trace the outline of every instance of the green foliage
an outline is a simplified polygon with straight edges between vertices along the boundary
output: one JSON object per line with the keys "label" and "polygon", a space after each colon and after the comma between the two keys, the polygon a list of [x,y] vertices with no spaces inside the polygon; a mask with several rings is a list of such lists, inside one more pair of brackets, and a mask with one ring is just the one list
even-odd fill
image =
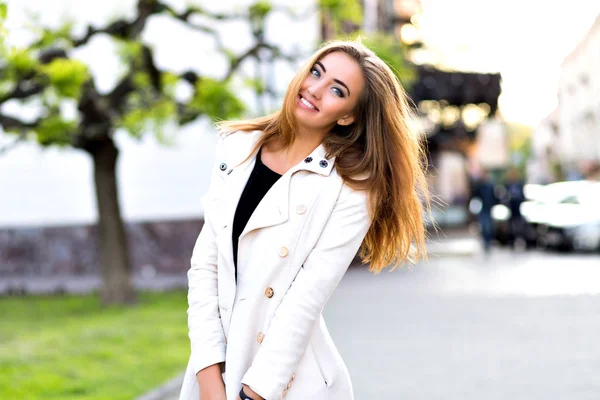
{"label": "green foliage", "polygon": [[174,122],[177,110],[176,104],[171,99],[164,97],[158,99],[148,104],[144,104],[139,101],[139,97],[134,96],[130,102],[130,106],[129,111],[125,113],[121,121],[117,126],[127,130],[133,136],[139,138],[144,134],[150,132],[155,133],[160,140],[165,142],[166,138],[164,134],[164,127],[170,122]]}
{"label": "green foliage", "polygon": [[175,74],[170,72],[165,72],[161,74],[161,85],[166,95],[172,98],[176,97],[175,96],[176,87],[179,81],[179,77]]}
{"label": "green foliage", "polygon": [[59,114],[55,114],[43,119],[35,129],[37,141],[43,146],[54,145],[65,146],[71,144],[74,135],[77,129],[77,123],[74,121],[65,121]]}
{"label": "green foliage", "polygon": [[117,54],[123,64],[127,65],[131,65],[135,67],[139,67],[141,62],[141,58],[143,46],[142,42],[113,38],[117,46]]}
{"label": "green foliage", "polygon": [[61,46],[69,47],[70,41],[70,37],[73,25],[73,22],[68,22],[58,29],[54,30],[46,28],[42,28],[39,34],[40,38],[38,40],[31,48],[34,49],[42,49],[57,45],[59,42]]}
{"label": "green foliage", "polygon": [[407,89],[413,84],[416,78],[416,73],[414,67],[406,61],[406,57],[407,47],[400,42],[394,35],[388,34],[373,34],[362,37],[360,35],[356,35],[361,38],[362,43],[375,52],[393,71],[400,80],[403,86]]}
{"label": "green foliage", "polygon": [[6,35],[6,30],[4,26],[4,21],[6,20],[8,13],[7,5],[6,5],[5,1],[1,0],[0,1],[0,49],[3,49],[4,45],[4,39]]}
{"label": "green foliage", "polygon": [[330,16],[331,22],[339,24],[343,21],[358,24],[362,23],[363,16],[362,7],[359,1],[355,0],[319,0],[319,8]]}
{"label": "green foliage", "polygon": [[56,59],[48,64],[39,66],[39,70],[41,74],[49,79],[51,85],[56,88],[59,94],[64,97],[78,99],[80,95],[82,85],[90,78],[87,66],[80,61],[69,59]]}
{"label": "green foliage", "polygon": [[28,49],[19,49],[13,48],[8,51],[5,70],[6,79],[17,79],[22,76],[32,73],[36,68],[38,63]]}
{"label": "green foliage", "polygon": [[251,19],[258,19],[263,20],[272,10],[272,6],[269,0],[260,0],[250,5],[249,10],[249,14]]}
{"label": "green foliage", "polygon": [[526,176],[526,169],[527,163],[532,154],[532,146],[531,135],[532,131],[531,127],[515,122],[509,122],[507,125],[509,144],[509,148],[513,160],[518,161],[516,165],[512,165],[518,168],[522,176]]}
{"label": "green foliage", "polygon": [[233,93],[229,87],[228,82],[223,82],[208,78],[201,78],[196,85],[196,93],[190,104],[191,108],[198,112],[206,115],[210,117],[214,120],[223,119],[229,119],[239,117],[245,110],[245,106],[237,96]]}
{"label": "green foliage", "polygon": [[[102,308],[97,296],[34,297],[0,298],[0,313],[2,320],[0,327],[0,399],[16,399],[127,400],[136,398],[178,374],[185,365],[189,356],[189,340],[187,336],[185,292],[178,291],[158,294],[141,293],[138,306],[129,308]],[[160,319],[160,329],[155,328]]]}
{"label": "green foliage", "polygon": [[264,81],[261,79],[246,79],[244,82],[245,86],[249,87],[251,89],[257,94],[264,94],[264,93],[266,89]]}

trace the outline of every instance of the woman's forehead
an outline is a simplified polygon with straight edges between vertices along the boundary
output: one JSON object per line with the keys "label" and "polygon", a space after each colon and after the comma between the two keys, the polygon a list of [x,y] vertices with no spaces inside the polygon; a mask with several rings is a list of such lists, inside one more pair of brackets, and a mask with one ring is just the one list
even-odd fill
{"label": "woman's forehead", "polygon": [[361,91],[364,86],[364,78],[362,69],[356,60],[344,52],[340,51],[335,51],[324,56],[318,61],[326,71],[324,71],[328,78],[343,81],[349,88],[351,93],[357,93]]}

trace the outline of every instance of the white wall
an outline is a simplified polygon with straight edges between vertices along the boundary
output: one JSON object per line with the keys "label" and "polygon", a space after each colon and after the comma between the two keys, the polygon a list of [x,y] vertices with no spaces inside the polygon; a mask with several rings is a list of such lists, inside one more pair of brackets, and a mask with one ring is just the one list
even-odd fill
{"label": "white wall", "polygon": [[[214,130],[208,121],[199,121],[181,129],[174,128],[169,134],[175,141],[174,147],[163,147],[150,135],[139,143],[121,132],[117,137],[121,157],[118,166],[121,206],[126,220],[199,217],[202,213],[199,200],[208,187],[208,171],[214,159]],[[74,224],[95,222],[96,217],[91,161],[87,155],[71,149],[42,149],[34,143],[25,143],[0,156],[0,226]],[[223,76],[227,62],[214,50],[214,44],[208,36],[189,30],[179,23],[164,17],[153,17],[143,35],[145,42],[153,44],[157,65],[177,71],[191,69],[216,77]],[[81,32],[90,22],[97,25],[105,24],[107,19],[116,16],[133,16],[135,0],[106,0],[102,2],[84,2],[77,0],[8,0],[10,40],[13,45],[25,45],[31,38],[26,27],[26,13],[37,13],[42,23],[55,26],[69,18],[76,20],[75,28]],[[282,14],[273,14],[267,22],[267,39],[299,54],[309,54],[318,42],[318,17],[314,13],[305,21],[294,21]],[[107,92],[113,88],[123,70],[114,54],[115,49],[108,37],[100,35],[87,46],[72,55],[91,64],[92,73],[100,91]],[[229,22],[219,26],[225,43],[237,53],[243,52],[251,43],[248,25],[238,22]],[[273,68],[266,68],[264,72],[282,94],[297,68],[280,62]],[[225,11],[242,8],[252,0],[222,1],[203,0],[195,2],[204,6]],[[32,116],[38,112],[36,105],[24,107],[14,102],[4,106],[1,111]],[[251,109],[256,98],[250,91],[240,88],[242,97]],[[275,4],[293,6],[300,10],[310,7],[313,2],[302,2],[301,9],[292,0],[280,0]],[[255,67],[249,60],[243,66],[243,71],[248,74],[254,73]],[[12,138],[0,132],[0,145],[10,142]],[[186,2],[174,0],[167,2],[177,8],[183,8]]]}
{"label": "white wall", "polygon": [[600,15],[594,26],[565,60],[561,69],[561,77],[559,83],[559,95],[560,111],[559,115],[561,135],[561,159],[566,163],[577,168],[581,162],[590,161],[600,162],[600,73]]}

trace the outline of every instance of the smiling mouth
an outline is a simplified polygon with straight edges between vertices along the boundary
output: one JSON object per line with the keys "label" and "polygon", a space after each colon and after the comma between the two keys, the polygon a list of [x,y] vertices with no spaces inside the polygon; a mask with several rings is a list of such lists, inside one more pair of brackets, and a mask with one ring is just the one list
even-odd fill
{"label": "smiling mouth", "polygon": [[316,106],[307,100],[300,94],[298,95],[299,99],[299,103],[300,101],[305,107],[318,112],[319,110]]}

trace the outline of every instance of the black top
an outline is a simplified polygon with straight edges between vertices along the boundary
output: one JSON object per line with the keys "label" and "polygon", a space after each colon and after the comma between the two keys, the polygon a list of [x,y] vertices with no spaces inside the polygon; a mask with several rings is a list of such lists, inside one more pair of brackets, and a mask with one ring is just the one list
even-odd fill
{"label": "black top", "polygon": [[262,147],[258,152],[255,165],[247,182],[236,209],[232,230],[233,255],[235,268],[235,276],[237,282],[237,264],[238,240],[252,214],[264,196],[273,185],[281,176],[281,175],[273,171],[263,164],[261,158]]}

